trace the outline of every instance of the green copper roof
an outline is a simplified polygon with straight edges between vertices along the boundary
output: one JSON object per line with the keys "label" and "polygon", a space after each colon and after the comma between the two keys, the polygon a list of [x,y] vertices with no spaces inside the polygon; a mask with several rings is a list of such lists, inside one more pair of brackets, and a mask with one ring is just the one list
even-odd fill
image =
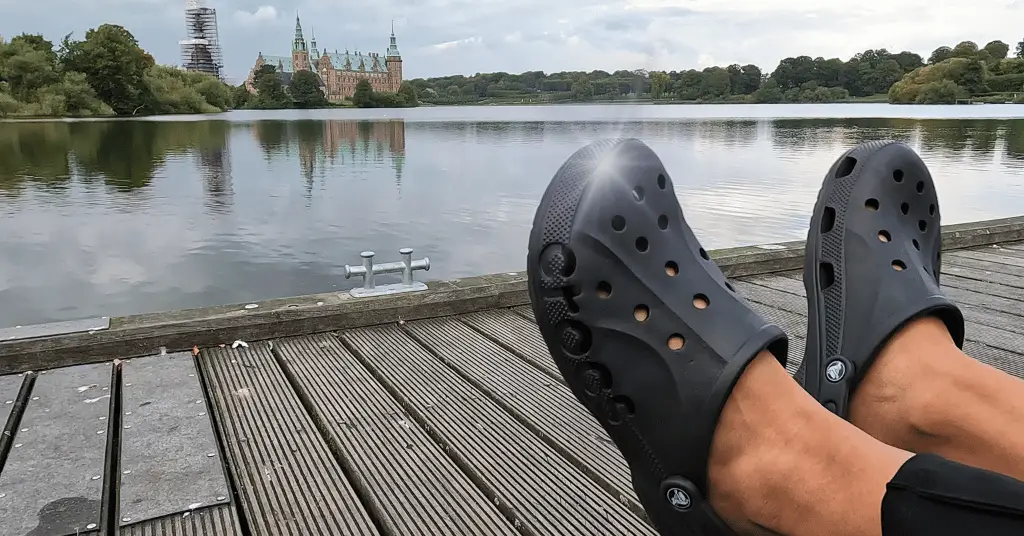
{"label": "green copper roof", "polygon": [[345,70],[360,71],[360,63],[362,62],[366,72],[387,72],[385,56],[378,56],[374,64],[375,59],[368,54],[354,53],[334,53],[324,53],[330,60],[332,66],[337,70]]}
{"label": "green copper roof", "polygon": [[265,64],[274,66],[280,72],[293,72],[294,68],[291,56],[281,56],[263,55]]}

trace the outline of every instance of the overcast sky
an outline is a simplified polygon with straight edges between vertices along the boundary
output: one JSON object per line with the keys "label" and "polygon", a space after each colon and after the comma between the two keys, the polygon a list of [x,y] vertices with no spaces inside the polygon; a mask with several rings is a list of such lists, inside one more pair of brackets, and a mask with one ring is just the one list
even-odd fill
{"label": "overcast sky", "polygon": [[[296,12],[300,13],[307,39],[315,32],[320,48],[385,52],[393,18],[407,78],[494,71],[655,69],[676,70],[734,63],[754,63],[771,72],[782,57],[804,55],[846,58],[869,47],[914,51],[926,57],[935,47],[970,39],[982,44],[997,38],[1013,46],[1024,37],[1024,0],[463,0],[375,0],[355,2],[332,0],[205,0],[217,10],[228,75],[237,81],[246,76],[258,53],[289,54]],[[177,40],[184,38],[183,0],[0,0],[0,35],[9,36],[24,32],[41,33],[55,41],[70,31],[81,37],[85,29],[107,22],[125,25],[160,63],[178,64]]]}

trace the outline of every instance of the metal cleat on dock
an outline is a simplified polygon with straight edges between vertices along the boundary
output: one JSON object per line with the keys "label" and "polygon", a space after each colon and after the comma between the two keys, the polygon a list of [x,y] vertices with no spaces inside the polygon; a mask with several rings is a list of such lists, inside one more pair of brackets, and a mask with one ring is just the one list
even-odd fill
{"label": "metal cleat on dock", "polygon": [[[429,258],[417,260],[412,259],[413,248],[403,248],[399,250],[402,261],[379,264],[373,264],[374,251],[365,251],[360,254],[363,260],[362,266],[345,265],[345,278],[349,279],[353,276],[363,276],[363,286],[348,291],[354,297],[367,297],[426,290],[427,285],[413,280],[413,272],[417,270],[429,271],[430,267]],[[375,285],[375,274],[402,273],[402,282],[378,286]]]}

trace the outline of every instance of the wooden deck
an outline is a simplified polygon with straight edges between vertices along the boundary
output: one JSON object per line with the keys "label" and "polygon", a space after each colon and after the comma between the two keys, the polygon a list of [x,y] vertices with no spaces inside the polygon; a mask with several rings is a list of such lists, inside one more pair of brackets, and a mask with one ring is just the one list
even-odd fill
{"label": "wooden deck", "polygon": [[[520,288],[467,306],[444,305],[454,314],[410,314],[407,308],[382,306],[394,317],[373,316],[357,326],[310,335],[271,337],[232,349],[229,337],[199,350],[138,357],[138,342],[102,359],[79,342],[81,364],[0,376],[0,423],[7,422],[0,440],[0,536],[89,534],[162,535],[588,535],[654,535],[632,491],[626,465],[604,432],[572,397],[546,351]],[[943,254],[943,287],[962,308],[967,322],[966,353],[1015,375],[1024,376],[1024,245],[1024,221],[1012,230],[956,243]],[[729,265],[728,271],[747,275],[733,278],[736,288],[766,317],[782,326],[791,336],[790,371],[798,367],[803,353],[806,307],[799,272],[777,270],[795,267],[800,257],[762,248],[771,258]],[[51,340],[33,343],[39,348],[68,348],[71,343]],[[141,325],[137,318],[111,327]],[[24,363],[17,355],[6,363]],[[470,287],[447,281],[455,289]]]}

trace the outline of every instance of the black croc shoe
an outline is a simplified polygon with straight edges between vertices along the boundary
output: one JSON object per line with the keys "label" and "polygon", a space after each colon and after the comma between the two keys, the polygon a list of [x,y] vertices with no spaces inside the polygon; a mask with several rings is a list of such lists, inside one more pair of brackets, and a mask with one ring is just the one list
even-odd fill
{"label": "black croc shoe", "polygon": [[837,159],[825,179],[812,216],[806,245],[804,280],[808,302],[808,330],[805,356],[796,376],[805,389],[828,409],[845,419],[852,392],[890,336],[910,320],[930,314],[943,320],[957,346],[963,347],[964,321],[961,312],[940,290],[941,246],[940,214],[935,186],[926,165],[910,147],[898,142],[869,142],[852,149]]}
{"label": "black croc shoe", "polygon": [[654,152],[638,140],[599,141],[576,152],[556,173],[541,201],[529,240],[528,269],[530,300],[544,340],[572,392],[608,432],[630,467],[634,489],[657,529],[665,536],[733,534],[708,505],[707,465],[712,438],[721,410],[743,370],[760,351],[767,349],[785,366],[788,343],[783,330],[766,322],[737,295],[688,227],[666,170]]}

